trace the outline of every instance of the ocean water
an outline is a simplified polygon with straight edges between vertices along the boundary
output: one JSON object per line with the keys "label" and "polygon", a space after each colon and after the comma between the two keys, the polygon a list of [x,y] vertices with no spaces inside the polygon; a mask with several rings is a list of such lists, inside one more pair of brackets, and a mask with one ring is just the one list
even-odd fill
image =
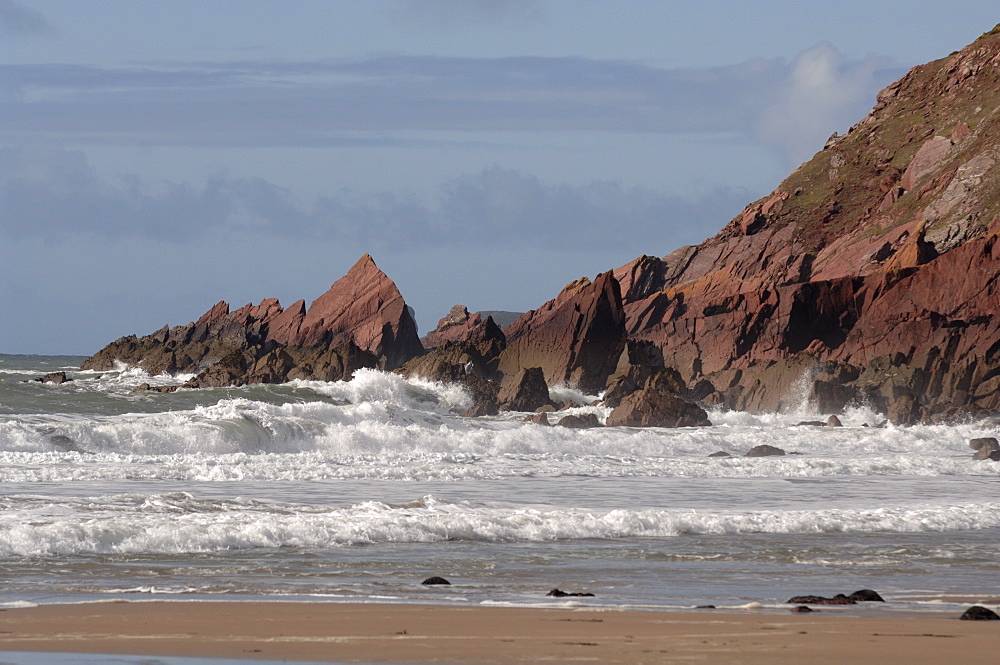
{"label": "ocean water", "polygon": [[[792,595],[848,593],[870,587],[891,601],[876,611],[962,610],[971,602],[997,603],[1000,592],[991,581],[1000,571],[1000,463],[971,460],[969,438],[1000,435],[996,424],[972,423],[954,426],[877,427],[883,416],[863,408],[843,415],[844,429],[796,425],[823,415],[805,412],[763,416],[729,412],[710,412],[711,428],[547,428],[521,422],[524,413],[472,420],[458,416],[471,402],[461,388],[362,369],[350,383],[295,382],[285,385],[132,394],[136,385],[179,382],[133,370],[81,372],[78,357],[4,356],[0,356],[0,607],[116,599],[275,600],[645,608],[725,607],[778,608]],[[555,397],[581,404],[567,412],[609,414],[588,395],[554,388]],[[783,457],[742,458],[747,449],[764,442],[794,453]],[[61,386],[24,381],[60,369],[74,380]],[[548,598],[552,588],[595,594],[590,597]],[[421,580],[435,574],[451,580],[451,586],[423,586]],[[841,611],[873,611],[866,604]],[[720,449],[735,457],[709,458]]]}

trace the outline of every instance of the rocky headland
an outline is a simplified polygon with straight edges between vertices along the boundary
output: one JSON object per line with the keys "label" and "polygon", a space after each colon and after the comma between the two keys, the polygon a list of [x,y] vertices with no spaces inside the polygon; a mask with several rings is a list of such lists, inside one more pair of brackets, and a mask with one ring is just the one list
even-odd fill
{"label": "rocky headland", "polygon": [[476,403],[467,415],[487,415],[501,410],[552,410],[545,387],[562,383],[603,397],[615,410],[607,424],[676,426],[705,424],[705,407],[717,406],[753,412],[788,410],[806,399],[821,413],[837,413],[855,402],[873,405],[898,425],[975,418],[1000,412],[1000,147],[1000,26],[957,53],[914,69],[879,93],[875,107],[843,136],[833,135],[821,151],[793,172],[769,195],[748,205],[715,236],[662,257],[644,255],[623,266],[569,283],[556,297],[501,328],[494,319],[456,305],[421,342],[412,315],[395,284],[366,255],[307,308],[302,300],[285,309],[274,298],[233,310],[221,301],[193,323],[117,340],[84,363],[83,368],[107,370],[122,362],[154,373],[192,373],[191,388],[306,379],[339,380],[366,366],[466,384]]}

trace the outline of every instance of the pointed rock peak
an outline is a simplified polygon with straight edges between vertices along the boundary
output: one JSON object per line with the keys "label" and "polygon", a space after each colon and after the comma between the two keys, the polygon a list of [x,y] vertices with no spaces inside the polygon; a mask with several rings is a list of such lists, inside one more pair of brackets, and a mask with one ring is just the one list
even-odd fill
{"label": "pointed rock peak", "polygon": [[199,318],[196,324],[210,324],[221,320],[229,314],[230,308],[229,304],[225,301],[221,300],[220,301]]}
{"label": "pointed rock peak", "polygon": [[365,253],[350,269],[347,274],[349,275],[357,271],[379,270],[374,260],[369,253]]}

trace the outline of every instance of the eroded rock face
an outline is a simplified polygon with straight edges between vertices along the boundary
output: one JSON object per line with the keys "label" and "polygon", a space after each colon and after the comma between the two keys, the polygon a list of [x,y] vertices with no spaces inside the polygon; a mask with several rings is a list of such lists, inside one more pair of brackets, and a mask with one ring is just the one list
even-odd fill
{"label": "eroded rock face", "polygon": [[540,367],[549,385],[567,385],[589,392],[603,391],[609,376],[615,371],[626,341],[625,318],[618,282],[610,272],[597,276],[593,282],[585,278],[567,285],[557,298],[522,316],[506,329],[507,347],[500,357],[500,370],[506,375],[512,375],[527,367]]}

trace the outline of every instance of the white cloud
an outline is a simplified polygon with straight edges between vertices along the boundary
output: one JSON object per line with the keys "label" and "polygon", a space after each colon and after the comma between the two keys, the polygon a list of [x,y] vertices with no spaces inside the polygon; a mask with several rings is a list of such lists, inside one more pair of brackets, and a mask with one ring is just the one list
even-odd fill
{"label": "white cloud", "polygon": [[794,165],[804,161],[821,148],[829,135],[835,131],[843,131],[863,116],[863,111],[874,104],[874,94],[885,82],[882,71],[888,64],[885,58],[871,56],[860,62],[851,62],[828,43],[822,43],[803,52],[795,59],[786,78],[776,89],[773,101],[761,111],[755,133],[759,140],[780,147]]}

